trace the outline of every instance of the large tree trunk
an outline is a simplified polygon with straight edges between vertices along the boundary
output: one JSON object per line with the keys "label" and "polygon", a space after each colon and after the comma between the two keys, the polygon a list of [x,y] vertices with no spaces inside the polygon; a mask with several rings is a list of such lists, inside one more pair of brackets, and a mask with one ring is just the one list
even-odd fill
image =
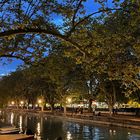
{"label": "large tree trunk", "polygon": [[113,106],[112,105],[108,105],[109,111],[109,115],[112,116],[113,112]]}
{"label": "large tree trunk", "polygon": [[109,114],[111,117],[114,112],[113,110],[115,102],[114,101],[114,95],[110,94],[108,97],[107,102],[109,110]]}
{"label": "large tree trunk", "polygon": [[111,116],[114,114],[114,106],[116,102],[116,91],[115,86],[113,82],[114,81],[111,81],[111,85],[110,89],[106,90],[104,90],[105,92],[106,97],[107,101],[106,101],[108,105],[110,117]]}
{"label": "large tree trunk", "polygon": [[114,110],[114,106],[116,102],[116,91],[114,83],[112,81],[112,94],[111,95],[113,96],[110,96],[110,99],[109,103],[110,101],[109,108],[110,116],[111,116],[115,113]]}
{"label": "large tree trunk", "polygon": [[66,105],[63,105],[64,111],[64,115],[65,117],[67,112],[66,109]]}
{"label": "large tree trunk", "polygon": [[44,109],[44,105],[41,105],[41,110],[43,113]]}

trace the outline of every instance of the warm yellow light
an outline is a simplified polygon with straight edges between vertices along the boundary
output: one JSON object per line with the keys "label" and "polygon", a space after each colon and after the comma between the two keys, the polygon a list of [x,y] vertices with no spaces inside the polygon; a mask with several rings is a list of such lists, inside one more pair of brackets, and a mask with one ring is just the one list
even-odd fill
{"label": "warm yellow light", "polygon": [[39,98],[38,103],[41,104],[42,102],[41,98],[40,100]]}
{"label": "warm yellow light", "polygon": [[16,103],[13,101],[10,103],[13,105]]}
{"label": "warm yellow light", "polygon": [[68,103],[71,103],[72,99],[70,98],[67,99]]}
{"label": "warm yellow light", "polygon": [[24,101],[21,101],[20,104],[23,105],[24,103]]}
{"label": "warm yellow light", "polygon": [[32,104],[29,104],[29,107],[32,107]]}

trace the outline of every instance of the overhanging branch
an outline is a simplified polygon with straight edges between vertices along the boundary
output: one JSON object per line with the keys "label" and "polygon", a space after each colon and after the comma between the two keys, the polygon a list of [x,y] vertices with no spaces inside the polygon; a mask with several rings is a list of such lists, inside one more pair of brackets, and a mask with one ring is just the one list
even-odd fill
{"label": "overhanging branch", "polygon": [[26,63],[27,63],[27,59],[22,57],[10,54],[2,54],[4,55],[0,55],[0,58],[14,58],[19,59]]}
{"label": "overhanging branch", "polygon": [[29,33],[33,33],[38,34],[36,33],[41,34],[45,34],[52,35],[71,44],[73,46],[80,52],[82,53],[85,58],[85,52],[80,49],[81,47],[79,44],[73,41],[67,37],[61,34],[60,33],[53,30],[49,30],[37,28],[27,28],[27,27],[23,29],[19,28],[14,30],[11,30],[13,29],[5,31],[0,33],[0,38],[2,38],[14,35],[23,34]]}
{"label": "overhanging branch", "polygon": [[74,33],[75,28],[83,22],[85,21],[94,15],[99,14],[103,12],[114,11],[114,10],[119,11],[117,10],[122,10],[122,8],[109,8],[101,10],[100,10],[92,13],[86,16],[80,20],[74,25],[73,26],[69,32],[67,33],[67,37],[69,37],[70,36],[73,31]]}

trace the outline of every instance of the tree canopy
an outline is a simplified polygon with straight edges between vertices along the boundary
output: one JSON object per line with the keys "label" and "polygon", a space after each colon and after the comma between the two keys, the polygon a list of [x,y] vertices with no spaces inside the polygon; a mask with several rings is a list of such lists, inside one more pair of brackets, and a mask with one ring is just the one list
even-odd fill
{"label": "tree canopy", "polygon": [[[12,0],[14,1],[8,0],[2,0],[0,3],[0,24],[1,28],[0,35],[1,44],[0,57],[15,57],[23,60],[27,62],[30,61],[36,60],[37,58],[45,55],[44,52],[47,52],[50,47],[51,47],[51,43],[55,40],[57,40],[62,43],[66,43],[67,45],[71,46],[77,50],[84,58],[86,54],[88,52],[84,49],[88,44],[81,44],[79,39],[74,34],[79,31],[79,29],[83,32],[82,30],[89,28],[87,24],[91,22],[90,18],[94,19],[94,16],[105,15],[112,11],[117,11],[125,10],[120,7],[121,2],[117,0],[112,0],[111,6],[107,6],[107,0],[101,0],[91,1],[91,4],[93,4],[93,12],[91,13],[88,12],[86,6],[87,0],[68,0],[64,1],[56,0],[51,1],[51,0]],[[94,6],[99,5],[96,12]]]}
{"label": "tree canopy", "polygon": [[[121,95],[139,100],[138,94],[140,89],[140,35],[139,37],[140,31],[140,5],[138,0],[126,0],[122,1],[118,0],[112,0],[108,6],[107,0],[97,0],[90,2],[97,5],[97,11],[93,9],[93,13],[89,13],[86,7],[87,0],[68,0],[64,1],[56,0],[51,1],[49,0],[2,0],[0,3],[0,23],[1,27],[0,34],[0,58],[7,57],[13,58],[14,57],[25,61],[28,67],[23,70],[28,79],[26,83],[30,84],[26,88],[34,92],[35,86],[43,94],[48,94],[49,101],[55,102],[60,99],[60,95],[68,95],[70,90],[83,92],[87,93],[87,87],[94,97],[88,96],[90,98],[103,97],[107,102],[107,98],[109,107],[113,107],[115,103]],[[37,67],[31,66],[34,61]],[[52,96],[52,92],[55,94]]]}

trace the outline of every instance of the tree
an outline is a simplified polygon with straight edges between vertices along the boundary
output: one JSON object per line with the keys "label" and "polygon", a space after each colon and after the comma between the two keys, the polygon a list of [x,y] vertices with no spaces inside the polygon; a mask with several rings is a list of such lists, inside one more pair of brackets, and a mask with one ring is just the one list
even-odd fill
{"label": "tree", "polygon": [[[104,93],[109,92],[111,96],[110,100],[115,99],[114,89],[114,81],[119,83],[129,89],[133,92],[140,88],[139,77],[138,79],[139,69],[139,54],[140,50],[139,43],[139,21],[140,17],[139,8],[139,3],[135,0],[126,0],[122,2],[113,1],[115,5],[120,4],[114,8],[105,7],[105,1],[97,1],[102,5],[100,10],[89,15],[84,16],[84,12],[83,1],[67,1],[63,3],[56,1],[27,1],[27,9],[22,7],[22,6],[25,1],[9,1],[9,3],[3,0],[1,4],[1,10],[7,9],[6,13],[9,15],[9,19],[5,19],[5,12],[1,18],[2,30],[0,34],[1,40],[1,57],[16,57],[25,60],[30,63],[30,61],[37,61],[43,64],[42,61],[49,65],[40,68],[47,72],[39,79],[46,81],[46,85],[54,88],[56,95],[61,93],[65,94],[69,88],[69,69],[77,68],[79,65],[83,69],[86,79],[83,75],[83,83],[91,82],[90,90],[92,93],[96,93],[96,89],[104,90],[107,92],[101,92]],[[58,11],[58,16],[64,17],[60,26],[59,24],[50,19]],[[47,61],[40,58],[48,56]],[[49,7],[46,11],[45,4]],[[65,55],[72,59],[64,58]],[[77,67],[73,62],[75,59]],[[62,52],[63,56],[58,57]],[[10,41],[5,41],[8,37]],[[96,13],[98,16],[93,18]],[[63,68],[65,73],[61,72]],[[108,85],[112,85],[109,89]],[[44,90],[40,92],[46,93]],[[111,107],[115,103],[111,103]],[[60,62],[63,64],[59,66]],[[11,5],[13,9],[10,9]],[[47,11],[48,15],[45,15]],[[83,87],[86,87],[86,83]],[[45,87],[42,83],[43,88]],[[16,8],[13,6],[16,5]]]}
{"label": "tree", "polygon": [[[57,52],[53,51],[52,50],[52,54],[49,55],[45,61],[43,59],[43,63],[39,63],[41,64],[33,70],[37,73],[35,74],[38,78],[38,82],[36,86],[37,87],[42,90],[42,94],[46,100],[51,106],[53,112],[55,102],[56,103],[59,103],[63,105],[65,109],[66,104],[66,100],[68,96],[78,96],[74,93],[80,94],[81,91],[83,93],[85,90],[85,82],[84,84],[85,81],[83,80],[84,76],[81,71],[80,66],[77,66],[73,60],[73,59],[65,57],[58,50]],[[64,108],[64,113],[66,113],[66,111]]]}
{"label": "tree", "polygon": [[[96,82],[97,80],[102,91],[103,90],[107,90],[106,93],[110,92],[109,96],[110,96],[109,100],[110,104],[112,107],[115,102],[116,95],[113,93],[114,81],[118,81],[132,92],[134,90],[139,89],[139,81],[138,77],[139,71],[139,47],[134,47],[139,45],[137,38],[136,38],[138,30],[139,9],[139,5],[136,3],[132,3],[129,1],[125,1],[122,5],[122,9],[125,9],[110,14],[106,17],[102,17],[101,16],[99,20],[96,19],[93,25],[92,24],[88,24],[89,29],[88,31],[86,27],[84,30],[79,30],[80,34],[77,34],[79,38],[79,42],[86,44],[88,44],[88,47],[84,48],[88,55],[87,54],[86,60],[82,60],[82,57],[78,58],[78,59],[81,64],[81,60],[82,62],[85,68],[85,69],[89,76],[89,77],[90,82],[93,78],[94,80],[93,75],[96,76]],[[98,87],[98,84],[95,83],[90,86],[94,85],[92,86]],[[109,89],[107,85],[111,85]],[[85,39],[86,37],[86,40],[83,39],[83,35]],[[101,92],[105,94],[104,95],[106,96],[105,92]],[[120,95],[122,93],[116,93]],[[126,93],[127,96],[130,93]]]}
{"label": "tree", "polygon": [[24,98],[23,93],[24,95],[25,84],[26,86],[25,81],[25,76],[24,78],[21,70],[16,70],[18,71],[14,72],[7,76],[3,77],[0,83],[1,95],[2,96],[7,99],[12,101],[13,99],[16,103],[18,107],[18,104],[19,106],[20,100]]}
{"label": "tree", "polygon": [[[86,2],[86,0],[67,0],[62,2],[58,0],[51,1],[37,0],[33,1],[27,0],[12,0],[14,1],[6,0],[2,0],[0,4],[0,21],[1,27],[0,38],[1,44],[0,57],[8,57],[12,58],[14,57],[22,60],[28,63],[34,60],[38,60],[38,58],[43,57],[45,52],[49,49],[53,40],[57,40],[61,42],[74,47],[79,53],[81,55],[85,58],[86,53],[83,48],[83,44],[79,44],[78,38],[73,37],[73,33],[79,30],[79,26],[85,28],[86,23],[90,17],[92,17],[97,14],[104,13],[111,11],[122,10],[118,7],[112,8],[106,7],[105,4],[107,2],[103,1],[92,1],[93,5],[96,2],[101,3],[100,9],[89,14],[87,13],[84,5]],[[57,17],[61,21],[61,25],[56,21]],[[112,1],[113,6],[120,2]]]}

